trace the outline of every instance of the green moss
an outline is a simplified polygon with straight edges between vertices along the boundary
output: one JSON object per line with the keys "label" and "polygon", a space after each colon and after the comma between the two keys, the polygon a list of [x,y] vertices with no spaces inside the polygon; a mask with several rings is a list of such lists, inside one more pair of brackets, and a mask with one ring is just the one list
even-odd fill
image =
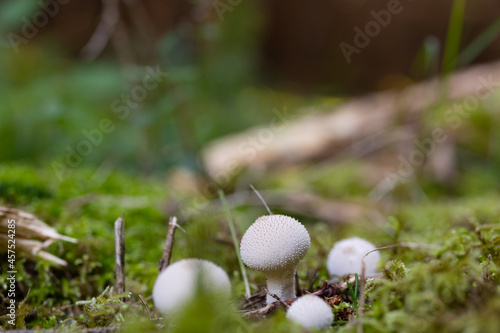
{"label": "green moss", "polygon": [[25,167],[0,166],[0,203],[11,204],[13,205],[26,204],[39,199],[46,199],[51,197],[52,193],[47,186],[46,182],[41,179],[33,168]]}
{"label": "green moss", "polygon": [[122,313],[127,307],[126,303],[121,299],[130,298],[130,293],[117,294],[113,295],[113,288],[107,287],[99,296],[87,301],[79,301],[75,304],[83,306],[84,316],[84,320],[79,316],[75,316],[74,318],[79,324],[89,328],[101,327],[108,326],[115,323],[119,323],[124,321]]}
{"label": "green moss", "polygon": [[[145,178],[116,171],[97,188],[87,181],[92,172],[86,169],[75,170],[72,177],[59,183],[50,170],[11,165],[2,167],[0,181],[12,181],[27,184],[37,176],[41,179],[32,183],[48,192],[50,196],[30,196],[23,192],[15,192],[13,202],[17,202],[16,207],[35,213],[62,233],[77,238],[79,244],[55,243],[48,250],[70,263],[66,269],[55,268],[40,260],[34,261],[18,256],[17,261],[18,305],[26,296],[25,292],[30,289],[30,295],[21,311],[23,315],[18,326],[52,328],[77,331],[82,328],[120,324],[124,331],[210,331],[239,330],[243,332],[274,331],[278,332],[301,331],[300,327],[287,321],[282,310],[264,321],[249,321],[241,318],[236,305],[244,296],[244,289],[226,221],[221,211],[197,214],[183,224],[186,233],[177,230],[172,261],[192,256],[208,259],[224,267],[232,281],[234,303],[216,303],[202,294],[174,322],[160,320],[153,312],[152,319],[142,307],[137,295],[149,297],[157,272],[157,263],[162,254],[168,216],[163,211],[163,203],[172,197],[159,178]],[[311,236],[311,249],[299,265],[298,270],[301,287],[316,290],[328,277],[325,261],[334,242],[346,237],[355,236],[365,237],[381,247],[394,244],[402,245],[380,250],[383,259],[380,267],[386,277],[367,280],[363,313],[355,312],[355,321],[336,320],[332,329],[343,332],[356,332],[358,325],[363,325],[365,332],[413,332],[421,329],[430,332],[454,332],[463,331],[492,332],[500,323],[497,314],[500,309],[499,297],[500,233],[500,197],[496,194],[486,194],[480,197],[440,200],[418,204],[399,204],[380,225],[361,218],[354,224],[330,225],[309,217],[299,217],[305,224]],[[123,303],[114,296],[102,292],[114,282],[114,243],[113,223],[123,212],[125,216],[127,291],[131,292],[131,302]],[[256,217],[266,212],[262,207],[231,208],[239,237]],[[260,272],[247,270],[251,290],[255,293],[266,280]],[[342,302],[333,311],[341,312],[349,307],[353,309],[352,299],[346,294]],[[5,298],[1,298],[0,317],[5,313]],[[73,320],[68,320],[69,308],[74,315]],[[338,195],[326,191],[325,196]],[[0,279],[0,283],[5,289],[5,281]],[[194,316],[200,322],[192,322]]]}
{"label": "green moss", "polygon": [[402,261],[395,259],[397,260],[392,260],[386,263],[384,270],[384,273],[386,277],[390,280],[394,280],[403,279],[407,276],[408,272],[408,270]]}

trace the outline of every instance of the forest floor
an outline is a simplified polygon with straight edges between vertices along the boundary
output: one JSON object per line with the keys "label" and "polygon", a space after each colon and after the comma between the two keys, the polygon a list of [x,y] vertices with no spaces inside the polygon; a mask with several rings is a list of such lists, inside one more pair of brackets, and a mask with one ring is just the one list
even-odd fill
{"label": "forest floor", "polygon": [[[300,327],[286,320],[284,309],[279,309],[262,320],[243,318],[240,313],[245,304],[245,290],[227,222],[218,197],[206,198],[176,186],[171,174],[161,177],[140,177],[116,171],[97,188],[88,180],[92,170],[78,170],[68,179],[60,182],[51,174],[53,170],[14,165],[5,165],[0,168],[1,203],[33,213],[63,234],[78,239],[78,243],[55,242],[47,250],[69,263],[66,267],[56,267],[41,259],[29,259],[19,253],[16,258],[16,300],[18,308],[15,328],[79,331],[83,329],[109,328],[132,332],[143,331],[169,331],[173,332],[268,331],[278,332],[303,331]],[[325,198],[340,200],[338,193],[349,193],[342,200],[373,211],[345,221],[324,221],[311,214],[289,214],[280,204],[270,205],[273,212],[293,215],[305,225],[311,237],[311,248],[298,267],[300,287],[311,292],[318,290],[329,277],[326,268],[326,258],[333,244],[342,238],[358,236],[369,240],[381,249],[380,277],[366,281],[363,306],[356,304],[354,295],[348,291],[341,295],[332,310],[337,314],[331,330],[354,332],[361,328],[366,332],[496,332],[500,324],[500,307],[498,265],[500,258],[500,197],[492,191],[478,195],[400,202],[379,208],[354,198],[365,189],[353,187],[357,180],[355,172],[345,171],[326,178],[310,186],[310,190]],[[169,216],[177,214],[184,232],[177,230],[171,261],[192,257],[210,260],[224,268],[232,281],[232,297],[229,303],[215,302],[202,292],[173,322],[164,323],[155,311],[150,296],[158,271],[158,263],[162,255]],[[114,221],[123,214],[125,219],[125,234],[126,290],[129,294],[125,302],[109,288],[115,284],[114,253]],[[240,195],[236,191],[227,197],[239,238],[257,217],[268,213],[255,199],[236,200]],[[267,185],[264,195],[286,190],[285,181],[289,178],[293,183],[296,170],[280,176],[270,175],[255,186],[260,189]],[[261,273],[247,269],[252,295],[261,292],[265,281]],[[0,321],[3,329],[14,329],[8,324],[6,292],[1,293]],[[181,207],[195,204],[192,202],[205,202],[190,211],[189,219],[183,219]],[[9,283],[2,274],[0,286],[6,291]],[[149,310],[141,301],[141,296],[146,300]]]}

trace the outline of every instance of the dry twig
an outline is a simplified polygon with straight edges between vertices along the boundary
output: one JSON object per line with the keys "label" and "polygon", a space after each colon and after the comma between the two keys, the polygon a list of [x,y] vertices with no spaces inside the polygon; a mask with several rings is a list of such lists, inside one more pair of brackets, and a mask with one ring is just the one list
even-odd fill
{"label": "dry twig", "polygon": [[163,271],[170,263],[174,241],[175,231],[178,228],[185,232],[185,230],[177,224],[177,217],[172,216],[169,220],[167,232],[164,249],[162,257],[158,265],[159,272]]}
{"label": "dry twig", "polygon": [[286,307],[284,308],[289,308],[290,306],[290,305],[284,302],[280,297],[275,294],[269,292],[269,290],[265,288],[266,289],[264,289],[267,294],[274,298],[283,305]]}
{"label": "dry twig", "polygon": [[148,319],[149,317],[150,321],[153,317],[152,312],[146,300],[142,295],[138,295],[139,298],[142,304],[148,315]]}
{"label": "dry twig", "polygon": [[117,219],[114,224],[115,238],[115,270],[116,284],[115,288],[117,293],[120,294],[125,292],[125,251],[124,228],[124,219],[123,215]]}
{"label": "dry twig", "polygon": [[[327,298],[339,295],[343,292],[348,289],[347,281],[350,283],[354,283],[355,281],[354,277],[352,276],[347,280],[337,284],[329,284],[326,280],[320,289],[315,292],[311,293],[312,294],[323,298]],[[252,318],[261,318],[266,316],[272,313],[282,305],[289,306],[298,298],[293,299],[284,301],[277,301],[267,305],[257,310],[243,311],[242,314],[247,317]],[[273,297],[279,299],[275,295],[269,294]]]}

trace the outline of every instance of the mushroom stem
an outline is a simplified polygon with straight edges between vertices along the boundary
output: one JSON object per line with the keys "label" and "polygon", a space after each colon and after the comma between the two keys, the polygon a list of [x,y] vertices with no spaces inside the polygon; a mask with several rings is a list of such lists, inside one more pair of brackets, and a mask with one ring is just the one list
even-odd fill
{"label": "mushroom stem", "polygon": [[[294,280],[295,270],[294,271],[279,275],[280,276],[266,276],[267,280],[267,288],[270,294],[274,294],[281,298],[284,301],[292,299],[296,297]],[[277,300],[269,294],[266,297],[266,304],[271,304]]]}

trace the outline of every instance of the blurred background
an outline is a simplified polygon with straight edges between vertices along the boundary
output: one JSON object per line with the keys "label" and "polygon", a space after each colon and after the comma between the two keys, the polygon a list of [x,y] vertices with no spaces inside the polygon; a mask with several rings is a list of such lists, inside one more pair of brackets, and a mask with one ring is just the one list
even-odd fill
{"label": "blurred background", "polygon": [[[243,298],[244,289],[217,191],[224,190],[240,236],[256,217],[267,213],[248,185],[258,188],[275,213],[285,213],[301,219],[312,236],[312,247],[299,274],[303,286],[328,278],[323,262],[333,243],[344,236],[364,236],[380,246],[405,242],[440,243],[449,240],[449,251],[461,258],[464,244],[476,250],[477,234],[454,233],[457,226],[473,229],[480,223],[497,223],[500,176],[500,3],[496,0],[329,0],[312,2],[220,0],[203,1],[171,0],[0,0],[0,203],[32,212],[62,233],[80,240],[78,244],[52,244],[49,251],[70,263],[66,269],[51,268],[48,263],[19,257],[18,302],[32,289],[28,304],[52,306],[94,297],[113,284],[113,221],[125,212],[127,255],[127,290],[147,296],[151,291],[162,251],[168,216],[177,215],[187,234],[178,231],[172,260],[188,257],[209,258],[226,269],[232,278],[235,297]],[[75,305],[68,310],[49,310],[27,321],[33,327],[44,326],[55,312],[59,320],[83,312]],[[390,255],[412,264],[428,258],[427,250],[394,249]],[[257,292],[263,276],[249,271],[252,292]],[[482,265],[491,252],[498,265],[498,250],[487,249],[474,264]],[[439,324],[448,317],[438,314],[435,319]],[[490,322],[475,316],[478,325]]]}
{"label": "blurred background", "polygon": [[[500,3],[493,0],[469,1],[458,25],[449,31],[453,1],[368,1],[356,0],[320,1],[314,4],[274,1],[111,1],[13,1],[3,0],[0,4],[0,30],[2,34],[0,93],[0,149],[3,162],[14,161],[46,166],[61,160],[85,137],[81,131],[97,129],[102,119],[110,119],[114,126],[80,163],[94,167],[129,169],[143,173],[164,172],[175,165],[203,174],[200,154],[207,142],[224,135],[269,122],[275,108],[282,110],[285,106],[295,117],[312,111],[331,112],[338,103],[351,97],[387,89],[400,89],[442,73],[442,65],[447,45],[452,60],[451,69],[495,61],[500,53],[499,25]],[[157,86],[145,92],[140,88],[150,66],[166,73]],[[357,27],[365,33],[368,22],[375,22],[375,13],[388,23],[369,28],[376,36],[357,37]],[[394,12],[386,19],[381,11],[388,13],[391,3],[396,4]],[[452,41],[458,41],[455,60]],[[133,91],[132,102],[126,101]]]}

